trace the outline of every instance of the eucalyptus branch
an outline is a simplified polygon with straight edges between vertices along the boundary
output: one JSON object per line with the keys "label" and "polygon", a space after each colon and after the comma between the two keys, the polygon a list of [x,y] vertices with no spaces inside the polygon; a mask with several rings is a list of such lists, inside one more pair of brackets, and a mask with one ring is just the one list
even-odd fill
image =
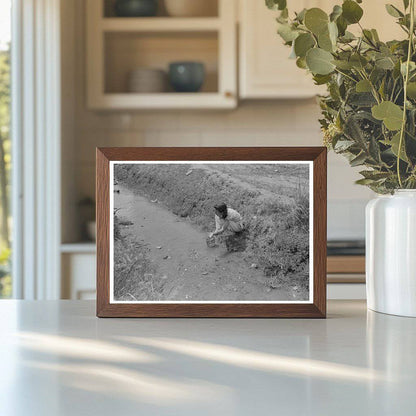
{"label": "eucalyptus branch", "polygon": [[400,88],[395,97],[394,98],[393,102],[395,103],[398,99],[403,90],[403,88]]}
{"label": "eucalyptus branch", "polygon": [[[294,45],[287,39],[296,38],[294,52],[298,58],[302,58],[305,69],[310,72],[319,84],[326,84],[328,91],[327,96],[321,96],[320,101],[322,117],[321,122],[325,142],[334,144],[333,150],[348,157],[356,165],[366,166],[363,184],[382,194],[390,193],[399,188],[416,188],[416,152],[414,147],[406,146],[406,140],[415,140],[416,134],[412,126],[416,113],[410,109],[416,108],[416,72],[412,68],[416,50],[415,15],[416,0],[404,0],[405,11],[403,17],[396,7],[386,7],[388,11],[406,34],[405,40],[391,40],[387,42],[379,40],[374,29],[365,30],[360,22],[364,14],[360,1],[343,0],[342,5],[335,5],[331,14],[317,7],[305,9],[301,18],[291,19],[285,7],[279,23],[283,25],[279,33],[287,45]],[[265,0],[271,9],[276,10],[276,6],[286,7],[286,0]],[[350,36],[346,29],[351,25],[361,28],[361,33],[356,36]],[[390,175],[381,180],[378,173],[385,169]],[[358,159],[358,148],[364,151]],[[340,29],[337,34],[334,24]]]}
{"label": "eucalyptus branch", "polygon": [[409,71],[412,54],[413,47],[414,27],[414,12],[415,14],[414,6],[415,0],[410,0],[410,26],[408,42],[408,48],[406,64],[406,69],[404,79],[404,84],[403,88],[404,94],[403,113],[401,130],[400,131],[400,135],[398,151],[397,160],[397,172],[398,180],[400,187],[403,187],[400,169],[400,163],[406,125],[407,98],[407,86],[409,79]]}
{"label": "eucalyptus branch", "polygon": [[393,83],[393,85],[390,97],[390,101],[396,102],[394,101],[396,100],[393,100],[394,93],[396,86],[397,82],[396,78]]}
{"label": "eucalyptus branch", "polygon": [[335,71],[339,73],[347,78],[351,80],[355,83],[357,83],[357,80],[354,78],[343,72],[337,68],[335,68]]}
{"label": "eucalyptus branch", "polygon": [[369,82],[371,88],[372,94],[378,104],[380,103],[380,101],[378,93],[373,84],[369,78],[363,67],[362,66],[362,70],[360,72],[361,76],[366,80]]}

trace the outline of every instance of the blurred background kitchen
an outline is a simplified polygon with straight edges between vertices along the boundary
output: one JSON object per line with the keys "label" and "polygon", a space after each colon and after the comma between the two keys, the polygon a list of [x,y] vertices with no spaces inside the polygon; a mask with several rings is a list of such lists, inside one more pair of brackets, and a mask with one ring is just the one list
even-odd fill
{"label": "blurred background kitchen", "polygon": [[[95,148],[108,146],[322,146],[322,135],[318,121],[320,113],[315,96],[323,91],[289,59],[290,51],[277,35],[274,15],[261,0],[66,0],[16,1],[15,10],[10,15],[10,0],[0,0],[1,8],[0,37],[1,104],[2,160],[0,191],[2,195],[2,235],[0,280],[2,297],[91,299],[95,297]],[[343,158],[330,153],[328,161],[328,293],[330,298],[365,298],[364,271],[364,207],[373,194],[366,187],[355,185],[358,174]],[[383,8],[368,0],[363,5],[365,12],[364,24],[378,28],[387,14]],[[287,2],[291,11],[315,6],[330,10],[335,0],[292,0]],[[10,47],[12,52],[11,71],[17,83],[7,90]],[[11,23],[17,19],[24,24],[14,31]],[[15,111],[11,124],[6,113]],[[389,29],[384,27],[383,36],[390,36]],[[10,160],[10,141],[15,146]],[[13,206],[12,217],[7,207]]]}

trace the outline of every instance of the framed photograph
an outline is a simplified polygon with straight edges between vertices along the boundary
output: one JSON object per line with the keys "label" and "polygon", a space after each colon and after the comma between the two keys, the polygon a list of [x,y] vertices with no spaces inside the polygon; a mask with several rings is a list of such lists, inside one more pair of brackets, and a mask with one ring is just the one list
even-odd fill
{"label": "framed photograph", "polygon": [[97,148],[97,317],[288,317],[325,318],[326,309],[326,147],[296,147],[181,148]]}

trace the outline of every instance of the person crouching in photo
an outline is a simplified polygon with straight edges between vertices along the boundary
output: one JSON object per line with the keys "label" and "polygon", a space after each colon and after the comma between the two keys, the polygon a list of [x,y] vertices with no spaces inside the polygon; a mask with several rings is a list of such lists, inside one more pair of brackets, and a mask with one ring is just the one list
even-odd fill
{"label": "person crouching in photo", "polygon": [[221,203],[221,204],[214,206],[215,212],[215,230],[209,234],[209,238],[213,237],[228,231],[232,233],[241,233],[244,229],[244,224],[241,215],[237,211],[233,209],[228,207],[225,203]]}

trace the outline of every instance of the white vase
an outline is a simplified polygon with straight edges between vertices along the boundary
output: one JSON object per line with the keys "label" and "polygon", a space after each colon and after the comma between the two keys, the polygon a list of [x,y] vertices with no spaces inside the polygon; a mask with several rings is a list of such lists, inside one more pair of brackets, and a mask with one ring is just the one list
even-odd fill
{"label": "white vase", "polygon": [[367,304],[369,309],[379,312],[396,315],[416,317],[416,190],[397,190],[393,196],[380,196],[370,201],[366,208],[366,272]]}

